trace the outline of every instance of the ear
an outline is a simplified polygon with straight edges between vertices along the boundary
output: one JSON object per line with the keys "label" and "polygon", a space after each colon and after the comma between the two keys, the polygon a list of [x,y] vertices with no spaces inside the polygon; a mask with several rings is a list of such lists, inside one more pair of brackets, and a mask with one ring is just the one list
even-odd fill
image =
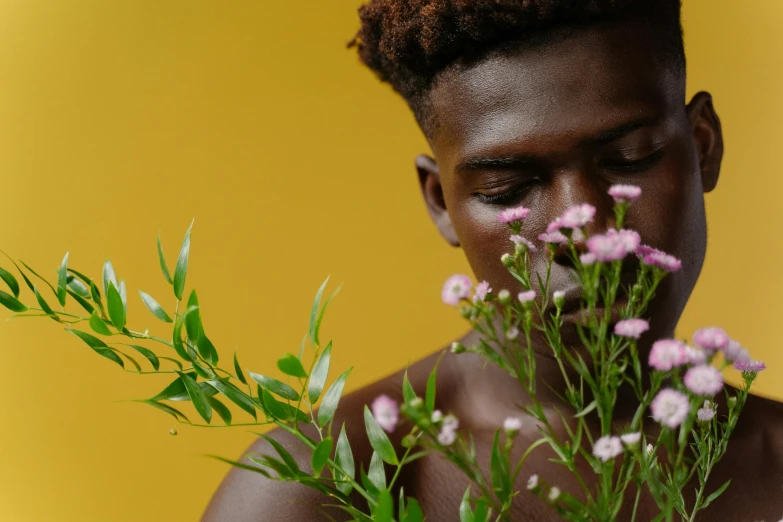
{"label": "ear", "polygon": [[420,155],[416,157],[415,163],[419,178],[420,185],[423,197],[429,214],[442,236],[451,246],[458,247],[460,244],[452,224],[451,219],[447,211],[444,198],[439,171],[436,161],[432,157],[425,155]]}
{"label": "ear", "polygon": [[724,148],[723,138],[720,120],[714,109],[711,95],[706,92],[699,92],[693,98],[686,108],[698,154],[704,192],[711,192],[716,186],[718,181]]}

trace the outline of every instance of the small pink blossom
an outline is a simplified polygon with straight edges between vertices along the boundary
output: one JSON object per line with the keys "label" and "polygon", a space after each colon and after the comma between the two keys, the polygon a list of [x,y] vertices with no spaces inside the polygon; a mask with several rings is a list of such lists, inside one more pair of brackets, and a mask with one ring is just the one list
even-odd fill
{"label": "small pink blossom", "polygon": [[522,427],[522,420],[518,417],[509,417],[505,419],[503,426],[505,432],[510,433],[515,433],[520,431]]}
{"label": "small pink blossom", "polygon": [[717,350],[722,350],[728,346],[730,339],[723,329],[715,327],[699,329],[693,336],[693,343],[711,353]]}
{"label": "small pink blossom", "polygon": [[623,446],[620,438],[615,436],[604,436],[595,441],[593,448],[593,455],[598,458],[603,462],[610,460],[621,454],[623,451]]}
{"label": "small pink blossom", "polygon": [[449,414],[443,418],[443,428],[448,430],[455,431],[459,428],[459,421],[457,417],[451,414]]}
{"label": "small pink blossom", "polygon": [[522,206],[520,207],[507,209],[500,213],[498,220],[502,223],[510,223],[523,220],[527,217],[531,210],[528,208]]}
{"label": "small pink blossom", "polygon": [[723,354],[726,361],[731,362],[735,362],[738,358],[742,356],[743,349],[741,345],[736,340],[730,339],[728,344],[723,350]]}
{"label": "small pink blossom", "polygon": [[539,240],[545,243],[552,244],[560,244],[568,242],[568,238],[559,231],[556,230],[554,231],[540,234],[538,237]]}
{"label": "small pink blossom", "polygon": [[522,303],[527,303],[533,301],[536,297],[536,293],[533,289],[528,291],[524,291],[519,293],[518,296],[518,300]]}
{"label": "small pink blossom", "polygon": [[564,212],[560,219],[561,227],[575,229],[581,228],[593,221],[597,209],[593,206],[585,203],[586,204],[576,205],[569,208]]}
{"label": "small pink blossom", "polygon": [[766,366],[764,362],[756,360],[752,360],[750,361],[738,361],[734,363],[734,369],[744,372],[753,372],[757,373],[766,369]]}
{"label": "small pink blossom", "polygon": [[675,272],[680,270],[682,266],[681,261],[673,256],[662,252],[654,252],[644,256],[642,260],[644,264],[658,268],[668,272]]}
{"label": "small pink blossom", "polygon": [[641,188],[637,186],[631,185],[617,184],[619,185],[614,185],[609,189],[608,194],[618,203],[626,203],[635,201],[641,194]]}
{"label": "small pink blossom", "polygon": [[686,373],[683,380],[686,387],[694,394],[704,396],[713,396],[719,392],[723,387],[723,379],[721,373],[714,367],[708,365],[692,366]]}
{"label": "small pink blossom", "polygon": [[597,259],[595,254],[594,254],[590,252],[586,252],[588,253],[581,254],[579,258],[581,263],[585,266],[589,266],[595,263]]}
{"label": "small pink blossom", "polygon": [[610,236],[616,236],[618,241],[621,243],[626,253],[629,254],[636,252],[640,245],[641,239],[639,235],[636,231],[626,229],[622,229],[618,231],[611,229],[606,234]]}
{"label": "small pink blossom", "polygon": [[563,218],[559,217],[554,220],[547,225],[546,233],[550,234],[556,232],[560,232],[561,228],[565,228],[562,223],[562,219]]}
{"label": "small pink blossom", "polygon": [[465,299],[469,296],[472,283],[469,277],[457,274],[452,276],[446,281],[442,290],[442,300],[447,304],[454,306],[458,305],[461,299]]}
{"label": "small pink blossom", "polygon": [[510,236],[510,240],[516,244],[521,244],[525,246],[528,251],[532,252],[536,252],[537,248],[532,242],[520,235],[515,234]]}
{"label": "small pink blossom", "polygon": [[690,408],[688,397],[684,394],[678,391],[666,388],[660,391],[653,400],[651,404],[651,410],[653,419],[665,426],[671,428],[677,428],[687,418]]}
{"label": "small pink blossom", "polygon": [[617,336],[639,339],[642,333],[649,330],[649,324],[646,320],[638,318],[633,318],[620,321],[615,325],[614,332]]}
{"label": "small pink blossom", "polygon": [[399,411],[397,403],[386,395],[380,395],[372,402],[371,409],[374,417],[380,427],[385,431],[391,434],[395,429],[399,419]]}
{"label": "small pink blossom", "polygon": [[444,446],[449,446],[455,442],[456,438],[456,431],[444,428],[438,433],[437,439],[440,444]]}
{"label": "small pink blossom", "polygon": [[678,341],[668,339],[656,341],[653,345],[649,355],[649,365],[653,368],[660,371],[668,371],[675,367],[682,365],[686,361],[685,346]]}
{"label": "small pink blossom", "polygon": [[617,234],[612,235],[608,234],[593,235],[587,240],[586,245],[590,253],[594,254],[598,261],[607,262],[623,259],[626,255],[626,251]]}
{"label": "small pink blossom", "polygon": [[641,432],[633,432],[631,433],[627,433],[620,436],[621,441],[627,446],[631,446],[635,445],[639,443],[641,439]]}
{"label": "small pink blossom", "polygon": [[685,346],[685,362],[690,365],[700,365],[705,363],[707,358],[707,354],[702,350],[689,346]]}
{"label": "small pink blossom", "polygon": [[751,360],[749,353],[746,349],[742,348],[736,358],[735,363],[738,362],[750,362]]}
{"label": "small pink blossom", "polygon": [[657,249],[647,245],[639,245],[637,248],[636,253],[639,257],[643,258],[650,255],[655,254],[665,254],[665,253]]}
{"label": "small pink blossom", "polygon": [[491,292],[492,290],[489,285],[488,281],[482,281],[476,285],[473,301],[474,303],[483,302],[486,298],[487,294]]}
{"label": "small pink blossom", "polygon": [[716,415],[717,411],[717,405],[713,404],[710,400],[705,400],[703,407],[697,410],[697,420],[700,422],[709,422]]}

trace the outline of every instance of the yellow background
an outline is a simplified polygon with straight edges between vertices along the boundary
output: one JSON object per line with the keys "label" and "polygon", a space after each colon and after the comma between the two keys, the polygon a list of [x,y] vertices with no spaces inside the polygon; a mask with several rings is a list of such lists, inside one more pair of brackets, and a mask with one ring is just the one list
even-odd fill
{"label": "yellow background", "polygon": [[[441,346],[464,330],[462,321],[438,300],[443,277],[467,268],[459,253],[440,241],[420,202],[412,158],[427,148],[403,102],[376,81],[344,46],[357,28],[357,0],[243,1],[230,2],[107,0],[3,0],[0,11],[0,247],[50,275],[67,250],[73,266],[97,277],[106,256],[129,285],[132,325],[164,332],[141,304],[136,291],[143,288],[171,309],[172,297],[158,270],[154,239],[159,227],[171,265],[188,222],[196,217],[189,282],[199,288],[206,327],[225,358],[237,345],[244,366],[262,372],[284,351],[295,351],[305,330],[311,296],[326,274],[345,285],[327,318],[324,336],[336,339],[333,369],[356,365],[349,387],[365,384]],[[153,409],[119,400],[153,395],[169,381],[166,377],[130,375],[96,355],[50,320],[0,322],[0,347],[3,358],[3,423],[0,433],[0,519],[14,521],[196,521],[227,468],[200,455],[210,452],[235,457],[254,437],[243,431],[181,429],[178,438],[167,435],[173,420]],[[783,183],[779,165],[783,82],[781,67],[783,4],[776,0],[686,0],[684,13],[689,69],[689,92],[710,89],[724,125],[727,148],[720,188],[708,197],[710,236],[708,262],[682,324],[682,336],[706,324],[720,324],[771,366],[758,382],[757,392],[783,399],[783,356],[779,346],[781,273],[779,238],[783,223],[778,201]]]}

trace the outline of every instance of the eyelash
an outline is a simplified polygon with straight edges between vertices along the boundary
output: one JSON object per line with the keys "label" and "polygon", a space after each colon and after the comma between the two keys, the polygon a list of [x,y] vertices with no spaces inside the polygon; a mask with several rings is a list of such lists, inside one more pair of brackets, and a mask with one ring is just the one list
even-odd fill
{"label": "eyelash", "polygon": [[530,185],[527,184],[515,187],[505,192],[499,194],[489,195],[478,193],[475,194],[482,203],[490,205],[505,205],[518,201],[528,190]]}
{"label": "eyelash", "polygon": [[635,173],[642,172],[651,167],[661,158],[664,150],[660,149],[639,160],[623,162],[622,161],[614,162],[604,162],[600,165],[609,170],[622,172]]}

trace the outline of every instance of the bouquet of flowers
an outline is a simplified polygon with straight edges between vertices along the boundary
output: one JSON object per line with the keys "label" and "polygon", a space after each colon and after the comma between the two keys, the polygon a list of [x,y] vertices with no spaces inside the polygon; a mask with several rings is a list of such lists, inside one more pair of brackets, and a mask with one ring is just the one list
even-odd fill
{"label": "bouquet of flowers", "polygon": [[[656,520],[691,520],[729,487],[729,481],[714,490],[707,490],[709,475],[724,454],[754,379],[765,367],[718,327],[696,331],[692,347],[676,339],[658,339],[644,361],[637,344],[649,325],[643,317],[663,277],[680,269],[680,260],[641,243],[638,233],[622,228],[626,211],[642,192],[635,186],[617,185],[608,192],[615,200],[616,229],[585,238],[585,228],[596,212],[588,203],[571,207],[538,238],[549,253],[545,273],[530,272],[530,253],[538,247],[522,234],[529,208],[506,209],[498,218],[508,225],[513,249],[500,260],[520,286],[519,291],[493,290],[486,281],[474,286],[468,276],[454,275],[444,285],[442,300],[455,307],[480,335],[476,346],[452,345],[452,353],[475,352],[519,381],[529,399],[519,413],[535,420],[541,436],[513,463],[511,450],[522,426],[521,417],[509,417],[496,428],[487,477],[481,469],[472,435],[459,430],[459,418],[437,409],[435,367],[421,396],[404,377],[402,384],[403,405],[381,395],[364,412],[365,431],[374,452],[366,468],[356,464],[344,425],[334,426],[334,418],[351,368],[330,382],[332,343],[320,341],[322,319],[336,291],[324,299],[325,282],[316,293],[306,334],[296,354],[286,353],[276,362],[283,379],[243,369],[236,352],[227,366],[205,332],[196,290],[185,293],[192,230],[187,231],[172,276],[158,237],[158,255],[163,276],[172,287],[175,303],[172,314],[150,295],[139,291],[142,302],[157,319],[172,326],[165,339],[129,328],[127,287],[108,260],[98,282],[69,266],[67,253],[52,284],[25,263],[11,260],[35,301],[22,303],[18,279],[2,267],[0,273],[10,292],[0,291],[0,303],[22,317],[43,316],[63,324],[90,348],[130,373],[169,375],[173,380],[157,393],[139,401],[171,415],[179,425],[212,426],[215,412],[225,426],[274,426],[291,434],[311,455],[309,469],[301,469],[289,450],[269,435],[261,434],[275,453],[250,456],[248,463],[216,458],[274,480],[295,482],[317,490],[358,521],[420,522],[426,517],[415,497],[391,496],[403,466],[434,453],[448,459],[472,482],[455,512],[461,522],[508,521],[520,479],[566,521],[614,521],[626,501],[634,502],[632,520],[636,520],[639,500],[646,490],[661,511]],[[550,289],[550,272],[556,251],[567,251],[582,289],[580,313],[576,326],[583,347],[576,350],[564,346],[562,335],[565,295]],[[557,411],[558,419],[552,419],[537,392],[535,339],[544,339],[562,374],[565,389],[556,391],[572,411]],[[558,456],[552,462],[569,470],[580,486],[579,491],[565,492],[524,467],[529,454],[545,445]],[[613,418],[620,394],[631,392],[637,406],[631,424],[618,428]],[[744,385],[736,393],[724,387],[721,370],[731,365],[742,374]],[[621,267],[629,255],[639,258],[636,279],[629,285],[622,283]],[[402,413],[411,429],[397,449],[387,436],[398,424]],[[696,479],[696,499],[687,503],[682,491]],[[720,411],[714,397],[726,394],[726,411]],[[196,414],[185,414],[177,404],[191,402]],[[69,299],[84,311],[65,312]],[[361,506],[352,501],[352,491],[364,498]],[[50,290],[57,304],[45,295],[43,284]],[[235,419],[238,407],[245,419]]]}

